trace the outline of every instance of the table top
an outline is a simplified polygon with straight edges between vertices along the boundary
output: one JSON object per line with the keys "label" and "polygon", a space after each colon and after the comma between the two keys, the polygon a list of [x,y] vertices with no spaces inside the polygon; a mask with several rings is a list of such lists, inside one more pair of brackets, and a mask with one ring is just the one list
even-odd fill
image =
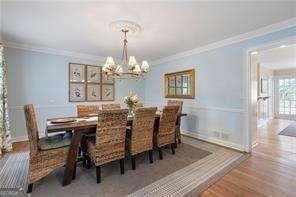
{"label": "table top", "polygon": [[[57,118],[47,119],[46,125],[46,129],[48,133],[61,131],[77,129],[87,129],[96,128],[98,120],[98,117],[96,116],[92,116],[88,117],[63,117]],[[51,122],[58,119],[60,120],[65,119],[65,120],[70,118],[75,120],[73,122],[57,123],[53,123]],[[155,115],[155,119],[160,118],[161,112],[157,111]],[[128,116],[128,122],[132,122],[133,121],[133,117],[132,116]],[[185,116],[188,114],[182,114],[179,116]]]}

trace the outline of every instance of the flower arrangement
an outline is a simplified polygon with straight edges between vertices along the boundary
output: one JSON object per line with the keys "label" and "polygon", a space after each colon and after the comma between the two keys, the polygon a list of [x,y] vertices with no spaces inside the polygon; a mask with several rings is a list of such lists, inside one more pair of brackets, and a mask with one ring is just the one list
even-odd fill
{"label": "flower arrangement", "polygon": [[133,110],[138,102],[139,102],[139,100],[136,94],[134,94],[131,92],[129,92],[128,96],[124,97],[124,102],[127,106],[129,111],[129,114],[132,115]]}

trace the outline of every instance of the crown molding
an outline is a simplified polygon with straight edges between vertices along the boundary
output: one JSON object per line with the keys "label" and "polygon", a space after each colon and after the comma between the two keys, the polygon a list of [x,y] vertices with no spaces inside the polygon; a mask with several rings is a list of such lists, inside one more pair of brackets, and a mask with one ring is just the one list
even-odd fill
{"label": "crown molding", "polygon": [[84,53],[81,53],[73,51],[61,50],[47,47],[37,46],[25,44],[15,43],[16,42],[3,41],[5,47],[18,49],[31,51],[49,54],[59,55],[66,56],[70,57],[83,59],[97,61],[104,62],[106,58],[106,57],[101,56],[97,56]]}
{"label": "crown molding", "polygon": [[156,65],[174,60],[197,54],[207,51],[215,49],[232,44],[240,42],[246,40],[250,39],[270,33],[281,30],[287,28],[292,27],[296,25],[296,17],[292,18],[284,21],[263,27],[256,30],[252,31],[242,34],[229,38],[216,42],[203,46],[190,50],[189,50],[179,53],[152,61],[150,61],[151,63],[150,64],[155,66]]}

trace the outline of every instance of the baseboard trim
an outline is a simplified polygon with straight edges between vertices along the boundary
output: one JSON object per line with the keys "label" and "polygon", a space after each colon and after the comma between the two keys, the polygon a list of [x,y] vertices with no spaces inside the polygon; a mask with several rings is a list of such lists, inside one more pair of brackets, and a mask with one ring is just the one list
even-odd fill
{"label": "baseboard trim", "polygon": [[28,137],[26,136],[19,136],[17,137],[11,138],[11,142],[14,143],[23,141],[27,141],[28,139]]}
{"label": "baseboard trim", "polygon": [[219,145],[225,147],[229,148],[242,152],[246,152],[244,147],[241,145],[234,143],[218,139],[210,137],[205,136],[199,133],[197,133],[189,131],[181,131],[181,132],[183,135],[198,139],[211,143]]}

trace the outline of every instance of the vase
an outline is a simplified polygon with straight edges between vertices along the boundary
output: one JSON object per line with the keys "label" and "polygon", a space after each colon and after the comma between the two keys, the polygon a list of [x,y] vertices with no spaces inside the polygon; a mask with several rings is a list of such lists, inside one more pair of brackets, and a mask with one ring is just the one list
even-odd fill
{"label": "vase", "polygon": [[134,113],[133,110],[134,112],[134,107],[132,106],[128,106],[128,116],[133,116],[134,114]]}

